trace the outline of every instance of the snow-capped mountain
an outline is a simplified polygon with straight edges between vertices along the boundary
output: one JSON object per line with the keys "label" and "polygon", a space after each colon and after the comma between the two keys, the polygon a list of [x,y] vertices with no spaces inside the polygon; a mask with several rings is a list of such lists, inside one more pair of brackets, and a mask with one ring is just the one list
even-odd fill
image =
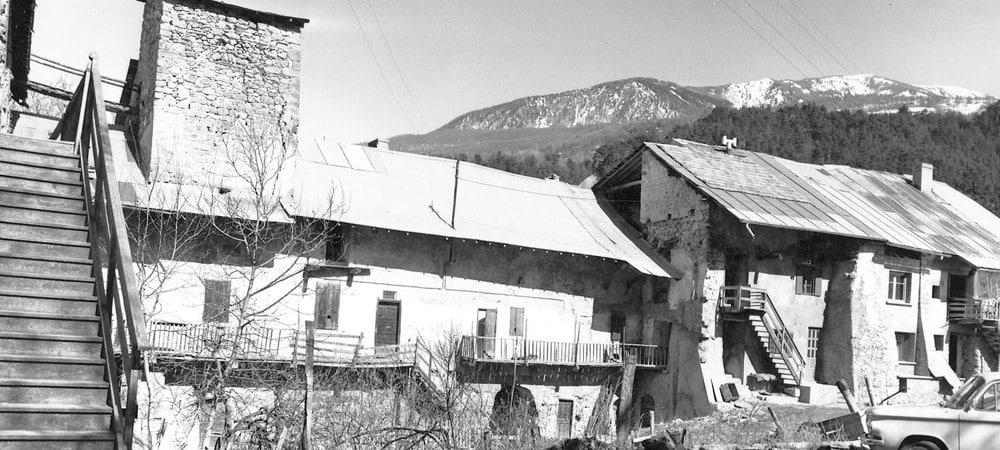
{"label": "snow-capped mountain", "polygon": [[870,74],[863,74],[788,80],[765,79],[719,86],[689,87],[650,78],[633,78],[604,83],[586,88],[552,94],[528,97],[464,114],[445,125],[441,129],[489,129],[567,127],[583,125],[675,118],[697,118],[716,106],[745,107],[775,107],[812,102],[832,110],[862,110],[868,112],[895,112],[904,105],[914,112],[925,110],[958,112],[967,114],[979,111],[998,98],[960,87],[944,86],[917,86]]}

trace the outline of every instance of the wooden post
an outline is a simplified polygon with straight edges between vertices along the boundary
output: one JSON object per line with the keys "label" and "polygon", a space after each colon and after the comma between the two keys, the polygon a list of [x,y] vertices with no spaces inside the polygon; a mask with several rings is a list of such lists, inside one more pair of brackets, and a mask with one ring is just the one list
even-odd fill
{"label": "wooden post", "polygon": [[315,325],[313,321],[306,321],[306,341],[305,370],[306,382],[303,429],[302,436],[302,450],[311,450],[311,431],[312,425],[313,393],[314,381],[313,364],[315,337]]}
{"label": "wooden post", "polygon": [[784,438],[785,434],[785,430],[780,423],[775,413],[769,404],[767,408],[769,414],[773,421],[776,427],[775,434],[776,437],[779,441]]}
{"label": "wooden post", "polygon": [[632,416],[633,388],[636,363],[636,359],[634,354],[623,354],[623,374],[621,390],[619,398],[619,404],[617,413],[616,428],[619,443],[627,443],[632,427]]}
{"label": "wooden post", "polygon": [[868,377],[865,377],[865,384],[869,400],[869,404],[870,406],[874,406],[876,405],[874,399],[871,389],[870,382]]}
{"label": "wooden post", "polygon": [[836,382],[836,384],[842,395],[848,408],[850,413],[856,413],[859,409],[852,393],[847,384],[845,380],[841,379]]}

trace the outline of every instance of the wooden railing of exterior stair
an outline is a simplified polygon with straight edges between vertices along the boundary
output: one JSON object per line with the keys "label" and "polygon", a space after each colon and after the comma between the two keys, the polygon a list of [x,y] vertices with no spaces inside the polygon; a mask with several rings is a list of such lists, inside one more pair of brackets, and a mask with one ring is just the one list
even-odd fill
{"label": "wooden railing of exterior stair", "polygon": [[[91,253],[94,263],[95,293],[98,299],[100,311],[100,326],[106,358],[106,374],[112,390],[109,400],[112,411],[112,427],[127,449],[132,447],[133,427],[138,411],[137,394],[142,371],[142,355],[147,346],[143,309],[133,265],[111,148],[101,81],[96,54],[91,54],[89,64],[75,93],[51,138],[71,142],[80,158],[81,166],[93,183],[83,182],[88,221],[92,245]],[[115,353],[121,356],[121,369],[116,365]]]}
{"label": "wooden railing of exterior stair", "polygon": [[980,325],[986,323],[997,324],[1000,320],[1000,300],[996,299],[962,298],[951,298],[948,303],[948,318],[950,322],[963,324]]}
{"label": "wooden railing of exterior stair", "polygon": [[723,286],[719,302],[719,312],[736,314],[740,313],[759,314],[773,345],[788,368],[795,383],[801,385],[806,362],[794,342],[792,335],[787,328],[766,291],[762,289],[743,286]]}
{"label": "wooden railing of exterior stair", "polygon": [[449,367],[449,363],[441,360],[440,355],[435,354],[435,349],[428,345],[422,340],[418,338],[415,345],[413,369],[418,376],[422,378],[434,392],[435,394],[442,395],[448,390],[453,374],[453,368]]}

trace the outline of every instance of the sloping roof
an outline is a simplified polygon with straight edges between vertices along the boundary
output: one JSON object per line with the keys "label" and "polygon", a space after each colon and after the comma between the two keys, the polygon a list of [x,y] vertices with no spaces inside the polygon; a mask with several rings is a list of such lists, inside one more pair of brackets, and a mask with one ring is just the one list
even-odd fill
{"label": "sloping roof", "polygon": [[682,274],[641,242],[637,235],[609,207],[601,204],[590,189],[576,187],[560,182],[517,175],[464,162],[355,145],[343,145],[321,142],[300,144],[301,159],[297,164],[293,177],[293,186],[284,204],[291,214],[340,221],[351,224],[462,239],[475,240],[621,260],[628,263],[641,272],[657,276],[679,278]]}
{"label": "sloping roof", "polygon": [[925,252],[958,256],[976,266],[995,269],[1000,268],[1000,229],[1000,219],[944,183],[933,181],[931,192],[922,191],[912,184],[910,176],[843,166],[807,164],[744,150],[725,151],[718,147],[677,139],[667,144],[647,143],[646,148],[741,221],[753,224],[847,236],[885,242],[893,246]]}

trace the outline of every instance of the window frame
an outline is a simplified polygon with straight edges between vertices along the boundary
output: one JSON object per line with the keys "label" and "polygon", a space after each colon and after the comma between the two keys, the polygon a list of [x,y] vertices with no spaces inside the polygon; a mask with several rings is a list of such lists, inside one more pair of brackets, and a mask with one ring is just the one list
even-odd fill
{"label": "window frame", "polygon": [[[915,333],[907,332],[902,332],[896,331],[895,334],[897,353],[897,362],[901,364],[916,364],[916,337]],[[904,355],[900,350],[905,342],[906,345],[906,356],[910,359],[904,359]],[[904,342],[901,342],[900,337],[905,337]]]}
{"label": "window frame", "polygon": [[[975,400],[972,402],[971,409],[978,411],[991,412],[996,412],[1000,411],[1000,386],[1000,382],[992,382],[981,388]],[[993,397],[993,408],[988,409],[984,408],[982,403],[987,395],[992,391]]]}
{"label": "window frame", "polygon": [[818,351],[822,328],[818,327],[808,327],[807,335],[806,358],[815,362],[818,356]]}
{"label": "window frame", "polygon": [[797,264],[795,267],[795,295],[821,296],[821,282],[822,278],[819,268],[808,264]]}
{"label": "window frame", "polygon": [[[912,273],[903,271],[889,270],[888,283],[887,302],[895,304],[906,305],[911,305],[912,301],[911,293],[912,289]],[[897,298],[898,293],[902,293],[902,298]]]}

